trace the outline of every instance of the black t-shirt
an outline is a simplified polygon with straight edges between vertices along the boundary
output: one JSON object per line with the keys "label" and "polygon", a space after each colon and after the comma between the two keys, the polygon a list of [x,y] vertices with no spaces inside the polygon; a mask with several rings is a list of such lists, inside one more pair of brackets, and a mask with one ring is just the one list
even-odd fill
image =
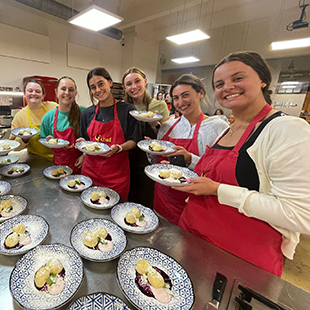
{"label": "black t-shirt", "polygon": [[[138,121],[133,117],[128,112],[136,109],[133,104],[127,103],[119,100],[116,104],[118,117],[125,137],[125,141],[131,140],[138,143],[142,138],[141,127]],[[90,140],[87,133],[87,129],[94,117],[96,109],[96,106],[90,106],[83,111],[81,115],[80,122],[80,136],[86,140]],[[99,110],[96,116],[96,120],[100,122],[105,123],[114,120],[114,105],[107,107],[99,107]]]}
{"label": "black t-shirt", "polygon": [[[239,186],[244,187],[250,190],[254,190],[259,191],[259,178],[255,164],[249,155],[246,150],[252,146],[257,138],[264,128],[270,121],[276,117],[283,116],[282,112],[276,112],[268,118],[264,120],[250,137],[243,145],[239,150],[239,154],[236,165],[236,169],[235,173]],[[233,150],[234,146],[230,147],[226,147],[216,144],[211,148],[216,149],[220,149]]]}

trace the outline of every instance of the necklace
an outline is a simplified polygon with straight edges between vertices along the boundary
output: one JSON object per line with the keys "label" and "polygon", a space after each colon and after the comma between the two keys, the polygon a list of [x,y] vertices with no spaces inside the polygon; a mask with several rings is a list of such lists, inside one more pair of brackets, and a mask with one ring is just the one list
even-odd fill
{"label": "necklace", "polygon": [[229,130],[230,137],[240,128],[242,124],[241,124],[238,126],[237,126],[233,131],[230,127]]}
{"label": "necklace", "polygon": [[104,118],[103,116],[102,122],[104,122],[106,118],[108,121],[108,118],[110,115],[113,110],[114,112],[114,103],[111,107],[110,105],[110,110],[106,116]]}

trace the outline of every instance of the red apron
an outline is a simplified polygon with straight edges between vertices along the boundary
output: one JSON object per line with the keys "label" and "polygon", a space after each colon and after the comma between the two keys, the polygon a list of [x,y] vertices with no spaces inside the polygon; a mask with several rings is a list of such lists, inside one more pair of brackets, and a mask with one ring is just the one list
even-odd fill
{"label": "red apron", "polygon": [[78,157],[82,155],[82,154],[79,150],[74,147],[74,145],[76,138],[75,134],[72,128],[70,127],[62,131],[57,130],[57,120],[59,109],[58,107],[56,108],[53,126],[53,132],[54,138],[63,139],[69,141],[71,147],[68,149],[61,148],[57,149],[56,148],[52,149],[54,156],[53,160],[55,164],[60,165],[66,165],[73,169],[73,170],[75,174],[79,174],[80,173],[80,169],[74,166],[75,163]]}
{"label": "red apron", "polygon": [[[114,154],[110,157],[91,155],[86,154],[85,157],[82,168],[82,174],[89,177],[93,180],[93,185],[100,186],[104,186],[112,189],[118,192],[122,199],[127,199],[130,183],[130,172],[128,154],[127,150],[116,154]],[[123,144],[125,140],[124,134],[117,113],[116,102],[114,99],[114,120],[110,121],[106,123],[102,123],[96,120],[96,116],[99,110],[99,104],[97,105],[94,117],[87,130],[87,133],[91,141],[98,142],[103,142],[110,146],[114,144]]]}
{"label": "red apron", "polygon": [[[157,183],[155,183],[155,187],[153,207],[157,212],[168,220],[173,224],[178,225],[179,219],[181,215],[186,204],[185,200],[188,198],[189,194],[185,193],[175,190],[170,187]],[[201,112],[197,123],[194,131],[193,138],[189,139],[175,139],[168,136],[181,118],[176,121],[162,138],[162,140],[173,142],[175,144],[184,147],[187,151],[199,156],[199,151],[197,139],[200,126],[204,116],[205,115]],[[158,156],[158,163],[165,158]]]}
{"label": "red apron", "polygon": [[[233,207],[220,204],[217,197],[212,195],[201,195],[199,196],[191,195],[189,201],[180,217],[179,226],[221,248],[278,276],[281,276],[283,264],[283,258],[281,250],[282,237],[280,233],[273,228],[266,222],[246,216]],[[238,157],[239,150],[248,138],[258,121],[265,117],[271,109],[270,105],[266,105],[251,122],[233,150],[215,149],[207,147],[205,153],[195,167],[195,171],[199,174],[221,183],[238,186],[235,170]]]}

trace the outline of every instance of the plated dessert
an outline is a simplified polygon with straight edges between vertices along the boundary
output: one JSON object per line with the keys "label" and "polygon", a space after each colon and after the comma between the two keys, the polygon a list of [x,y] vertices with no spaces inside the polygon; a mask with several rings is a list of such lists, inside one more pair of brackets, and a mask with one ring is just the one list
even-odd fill
{"label": "plated dessert", "polygon": [[0,161],[0,165],[7,165],[16,163],[19,159],[17,156],[5,156],[1,157]]}
{"label": "plated dessert", "polygon": [[169,186],[185,186],[189,185],[186,179],[198,177],[197,173],[186,168],[169,164],[155,164],[153,165],[146,166],[144,170],[147,176],[153,180],[164,185]]}
{"label": "plated dessert", "polygon": [[69,141],[61,139],[49,138],[51,139],[41,138],[39,140],[40,143],[49,148],[62,148],[68,145],[69,145]]}
{"label": "plated dessert", "polygon": [[84,204],[92,208],[99,209],[107,209],[112,207],[119,202],[120,198],[119,194],[115,191],[111,189],[106,187],[101,187],[95,186],[87,189],[82,192],[81,197],[82,200]]}
{"label": "plated dessert", "polygon": [[89,260],[96,261],[108,261],[116,258],[124,251],[127,242],[123,230],[110,221],[102,219],[90,219],[81,222],[74,226],[71,232],[70,241],[72,245],[81,256]]}
{"label": "plated dessert", "polygon": [[110,149],[110,148],[107,144],[98,142],[88,141],[82,141],[78,142],[74,145],[82,152],[91,155],[101,155],[107,153]]}
{"label": "plated dessert", "polygon": [[47,236],[49,228],[48,224],[41,216],[33,215],[20,215],[6,221],[0,225],[0,253],[6,255],[14,255],[23,254],[43,242]]}
{"label": "plated dessert", "polygon": [[135,203],[130,203],[122,203],[115,206],[113,208],[111,211],[111,216],[114,222],[118,225],[123,229],[130,232],[141,234],[148,233],[154,230],[158,227],[159,221],[157,215],[149,208],[143,206],[143,205]]}
{"label": "plated dessert", "polygon": [[11,134],[15,136],[19,137],[23,139],[24,138],[28,139],[37,134],[38,134],[38,129],[34,128],[27,127],[24,127],[20,128],[16,128],[11,131]]}
{"label": "plated dessert", "polygon": [[62,306],[72,298],[81,285],[83,278],[83,264],[82,260],[76,252],[72,248],[59,244],[52,244],[48,245],[40,245],[31,250],[18,260],[11,274],[9,287],[13,298],[22,308],[42,310],[49,309],[54,309]]}
{"label": "plated dessert", "polygon": [[0,222],[2,222],[17,215],[18,215],[24,211],[27,205],[27,203],[26,199],[20,196],[16,195],[4,195],[0,197]]}
{"label": "plated dessert", "polygon": [[19,142],[14,140],[9,140],[5,139],[0,141],[0,155],[5,155],[9,153],[11,151],[17,148],[20,144]]}
{"label": "plated dessert", "polygon": [[167,155],[175,152],[176,150],[172,148],[175,144],[169,141],[153,139],[149,140],[142,140],[137,143],[138,147],[145,152],[156,155]]}
{"label": "plated dessert", "polygon": [[5,176],[10,177],[17,177],[23,175],[29,171],[30,170],[30,166],[26,164],[10,164],[0,168],[0,173]]}
{"label": "plated dessert", "polygon": [[10,183],[6,181],[0,181],[0,195],[4,195],[8,193],[11,189],[11,183]]}
{"label": "plated dessert", "polygon": [[54,166],[50,166],[46,168],[43,170],[43,174],[48,178],[53,179],[60,179],[64,177],[72,174],[73,170],[70,167],[66,166],[56,165]]}
{"label": "plated dessert", "polygon": [[167,310],[182,309],[188,310],[192,309],[194,301],[194,295],[192,283],[186,272],[179,263],[169,256],[155,249],[146,247],[137,247],[123,253],[119,260],[117,268],[117,276],[120,287],[128,299],[139,309],[163,309]]}
{"label": "plated dessert", "polygon": [[133,110],[128,112],[136,119],[140,121],[147,122],[153,122],[158,121],[162,119],[162,115],[155,113],[151,111],[141,111]]}
{"label": "plated dessert", "polygon": [[60,187],[64,189],[65,190],[73,192],[79,192],[84,190],[85,189],[86,189],[92,185],[92,180],[88,177],[81,175],[68,175],[70,176],[66,176],[60,179]]}
{"label": "plated dessert", "polygon": [[84,296],[81,297],[69,306],[68,310],[96,309],[105,310],[130,310],[130,308],[119,298],[111,294],[99,292],[95,293]]}

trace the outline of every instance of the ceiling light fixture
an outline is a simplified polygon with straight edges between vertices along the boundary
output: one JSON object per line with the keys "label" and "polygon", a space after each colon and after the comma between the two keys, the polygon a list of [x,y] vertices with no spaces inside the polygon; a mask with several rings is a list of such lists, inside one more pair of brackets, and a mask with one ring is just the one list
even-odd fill
{"label": "ceiling light fixture", "polygon": [[179,45],[189,43],[198,41],[208,39],[211,37],[209,36],[200,30],[198,29],[195,30],[187,32],[172,36],[166,37],[166,39],[171,41]]}
{"label": "ceiling light fixture", "polygon": [[278,50],[295,48],[306,47],[310,46],[310,37],[307,38],[299,39],[283,41],[272,42],[272,50]]}
{"label": "ceiling light fixture", "polygon": [[91,5],[84,10],[69,19],[68,22],[75,25],[92,30],[98,31],[116,24],[124,20],[123,18],[104,9],[94,4]]}
{"label": "ceiling light fixture", "polygon": [[201,60],[193,56],[188,56],[190,57],[185,57],[172,59],[170,60],[176,63],[181,64],[195,62],[197,62]]}

